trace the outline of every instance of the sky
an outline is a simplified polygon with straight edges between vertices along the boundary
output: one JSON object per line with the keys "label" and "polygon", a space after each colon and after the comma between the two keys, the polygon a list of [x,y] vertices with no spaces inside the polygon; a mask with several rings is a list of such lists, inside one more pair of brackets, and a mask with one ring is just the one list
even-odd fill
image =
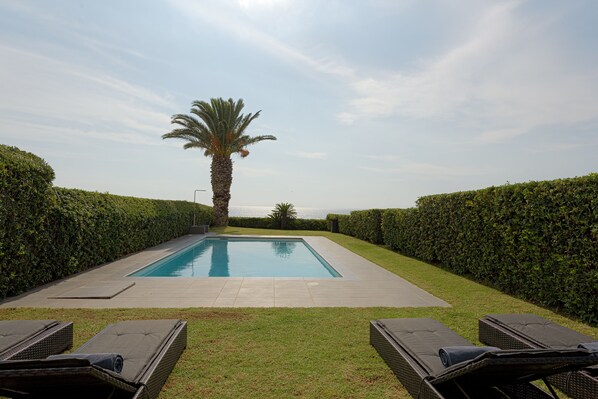
{"label": "sky", "polygon": [[234,165],[231,206],[267,206],[289,201],[298,207],[366,209],[413,206],[420,196],[470,190],[513,183],[581,176],[598,171],[598,15],[598,2],[589,1],[375,0],[256,0],[52,1],[0,0],[0,144],[15,146],[44,158],[54,169],[56,186],[148,198],[192,200],[196,189],[198,202],[211,204],[210,161],[199,149],[182,150],[183,141],[160,138],[172,129],[171,115],[190,112],[191,102],[218,97],[244,100],[246,113],[262,112],[246,131],[251,135],[274,134],[278,140],[256,143],[247,158],[233,157]]}

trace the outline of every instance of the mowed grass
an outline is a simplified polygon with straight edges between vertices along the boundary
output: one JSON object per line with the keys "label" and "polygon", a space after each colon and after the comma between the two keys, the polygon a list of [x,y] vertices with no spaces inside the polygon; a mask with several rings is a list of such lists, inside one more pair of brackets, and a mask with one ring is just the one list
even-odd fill
{"label": "mowed grass", "polygon": [[346,236],[324,232],[262,230],[231,227],[214,231],[229,234],[287,235],[321,235],[378,264],[450,303],[452,308],[383,308],[219,309],[209,308],[163,309],[0,309],[0,317],[4,319],[23,319],[46,318],[74,321],[75,325],[75,347],[79,346],[108,324],[122,320],[176,318],[187,320],[189,329],[188,346],[161,392],[161,398],[411,398],[369,343],[369,321],[378,318],[403,317],[429,317],[439,320],[470,340],[477,342],[477,319],[487,313],[535,313],[597,338],[598,329],[583,324],[416,260],[402,256],[387,249]]}

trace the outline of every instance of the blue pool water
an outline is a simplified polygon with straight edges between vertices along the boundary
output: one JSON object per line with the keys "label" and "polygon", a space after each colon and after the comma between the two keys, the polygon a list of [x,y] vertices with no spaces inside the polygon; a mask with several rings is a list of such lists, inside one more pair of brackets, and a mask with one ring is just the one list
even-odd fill
{"label": "blue pool water", "polygon": [[341,276],[332,267],[301,239],[259,239],[210,237],[148,266],[130,275],[148,277],[305,277],[332,278]]}

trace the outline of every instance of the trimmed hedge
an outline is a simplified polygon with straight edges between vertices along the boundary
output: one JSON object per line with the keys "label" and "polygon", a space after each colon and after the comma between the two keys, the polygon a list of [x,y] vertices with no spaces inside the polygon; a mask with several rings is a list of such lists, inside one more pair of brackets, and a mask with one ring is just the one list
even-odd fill
{"label": "trimmed hedge", "polygon": [[185,201],[155,200],[121,196],[71,189],[55,188],[56,204],[49,214],[51,240],[54,244],[48,253],[53,265],[54,278],[58,278],[87,269],[96,265],[112,261],[127,254],[139,251],[188,233],[193,220],[193,212],[196,208],[197,224],[210,224],[212,217],[211,208]]}
{"label": "trimmed hedge", "polygon": [[381,225],[383,211],[379,209],[369,209],[371,210],[355,211],[351,212],[350,215],[338,214],[328,214],[327,218],[329,229],[330,231],[332,221],[335,220],[338,222],[339,233],[356,237],[363,240],[378,244],[383,244],[383,237]]}
{"label": "trimmed hedge", "polygon": [[194,209],[199,224],[210,224],[212,217],[211,208],[184,201],[163,201],[111,195],[72,189],[52,188],[53,170],[41,158],[13,147],[0,145],[0,297],[13,296],[32,288],[160,243],[187,233],[192,223]]}
{"label": "trimmed hedge", "polygon": [[[280,229],[276,221],[267,217],[260,218],[256,217],[229,217],[229,226],[234,227],[256,228],[265,229]],[[322,219],[294,219],[289,221],[288,230],[303,230],[324,231],[328,230],[327,220]]]}
{"label": "trimmed hedge", "polygon": [[593,324],[598,323],[598,173],[584,177],[492,187],[477,191],[428,196],[420,199],[415,209],[384,211],[382,219],[384,242],[391,248],[427,261],[436,263],[458,274],[467,275],[505,291],[567,313]]}
{"label": "trimmed hedge", "polygon": [[43,281],[49,281],[45,268],[41,267],[42,260],[40,256],[47,245],[47,235],[45,229],[47,214],[52,204],[49,192],[54,175],[52,168],[43,160],[33,154],[20,150],[15,147],[0,145],[0,297],[5,298],[8,292],[20,292],[30,287],[32,282]]}
{"label": "trimmed hedge", "polygon": [[383,242],[381,223],[381,218],[382,210],[378,209],[369,209],[371,210],[355,211],[351,212],[350,219],[351,228],[355,237],[376,244],[382,244]]}

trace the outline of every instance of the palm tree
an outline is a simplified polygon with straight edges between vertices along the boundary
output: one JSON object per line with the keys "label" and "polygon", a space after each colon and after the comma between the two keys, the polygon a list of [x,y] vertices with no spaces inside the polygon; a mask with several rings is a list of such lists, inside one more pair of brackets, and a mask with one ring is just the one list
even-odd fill
{"label": "palm tree", "polygon": [[232,182],[233,163],[231,156],[236,153],[245,158],[249,153],[246,147],[264,140],[277,140],[273,135],[265,135],[252,137],[243,133],[252,121],[258,117],[261,111],[251,114],[243,115],[241,112],[245,104],[241,98],[235,103],[232,98],[226,101],[221,98],[212,98],[209,103],[204,101],[193,101],[191,111],[192,115],[178,114],[172,116],[171,123],[183,126],[161,136],[163,139],[170,138],[182,139],[187,141],[182,148],[199,148],[204,150],[204,156],[212,157],[211,170],[211,181],[213,197],[214,226],[226,226],[228,222],[228,210],[230,198],[230,189]]}
{"label": "palm tree", "polygon": [[271,219],[276,223],[279,228],[284,230],[288,228],[288,223],[292,220],[296,219],[297,213],[295,209],[293,204],[289,203],[278,203],[272,211],[268,216]]}

